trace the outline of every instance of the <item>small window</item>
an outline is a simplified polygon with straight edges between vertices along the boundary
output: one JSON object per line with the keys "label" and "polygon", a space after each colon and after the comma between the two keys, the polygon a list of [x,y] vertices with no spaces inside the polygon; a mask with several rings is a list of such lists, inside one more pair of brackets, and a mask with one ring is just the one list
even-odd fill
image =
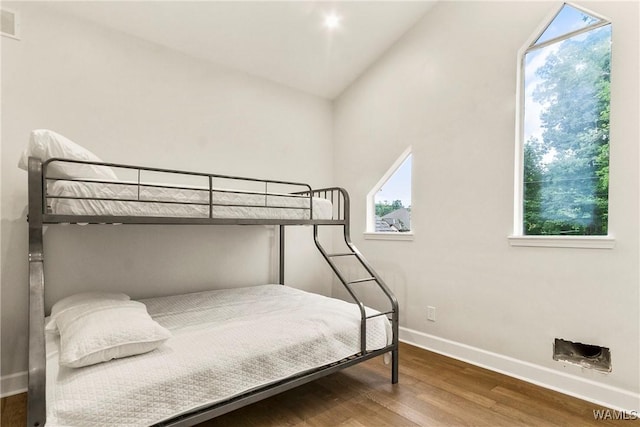
{"label": "small window", "polygon": [[521,93],[519,138],[520,168],[516,179],[521,182],[516,209],[515,235],[586,236],[604,236],[608,234],[610,64],[611,56],[611,25],[609,21],[565,3],[552,20],[526,49],[521,58]]}
{"label": "small window", "polygon": [[411,149],[408,149],[400,156],[368,195],[367,204],[367,232],[372,233],[408,233],[412,231],[411,222],[411,195],[412,161]]}

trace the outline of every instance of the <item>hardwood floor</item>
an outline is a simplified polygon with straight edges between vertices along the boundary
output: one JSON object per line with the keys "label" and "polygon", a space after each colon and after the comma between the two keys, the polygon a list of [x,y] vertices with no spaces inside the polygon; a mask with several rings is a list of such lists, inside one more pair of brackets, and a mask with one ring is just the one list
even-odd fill
{"label": "hardwood floor", "polygon": [[[275,426],[332,426],[357,427],[380,426],[579,426],[640,425],[640,421],[624,420],[596,420],[593,411],[604,409],[596,405],[408,345],[400,344],[400,384],[390,385],[389,368],[378,358],[356,366],[201,424],[200,427]],[[26,421],[26,393],[2,399],[1,427],[24,426]]]}
{"label": "hardwood floor", "polygon": [[0,408],[0,426],[5,427],[10,427],[17,426],[24,427],[26,423],[26,414],[27,394],[25,393],[20,394],[1,399]]}

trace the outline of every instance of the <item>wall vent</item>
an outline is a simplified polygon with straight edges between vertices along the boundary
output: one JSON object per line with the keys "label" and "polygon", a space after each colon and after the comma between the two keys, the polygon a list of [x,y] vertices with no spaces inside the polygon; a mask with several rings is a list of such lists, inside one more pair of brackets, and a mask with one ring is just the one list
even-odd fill
{"label": "wall vent", "polygon": [[19,31],[20,27],[19,20],[19,16],[17,12],[9,9],[2,8],[0,11],[1,16],[0,19],[0,35],[16,39],[19,39]]}
{"label": "wall vent", "polygon": [[592,369],[604,372],[611,372],[612,368],[611,363],[611,354],[609,348],[569,341],[557,338],[554,340],[553,358],[554,360],[568,363],[580,366],[584,368]]}

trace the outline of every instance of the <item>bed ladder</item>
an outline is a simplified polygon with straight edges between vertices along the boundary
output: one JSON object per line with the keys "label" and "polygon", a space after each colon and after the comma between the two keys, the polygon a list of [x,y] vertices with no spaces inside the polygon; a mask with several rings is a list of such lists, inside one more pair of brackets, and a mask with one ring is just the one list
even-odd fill
{"label": "bed ladder", "polygon": [[[361,317],[361,355],[367,354],[366,343],[366,334],[367,320],[375,317],[391,315],[391,319],[393,338],[392,344],[393,348],[391,352],[392,356],[392,384],[398,383],[398,356],[399,326],[398,303],[396,298],[387,286],[360,252],[351,241],[349,233],[349,224],[347,220],[346,224],[334,225],[324,224],[314,225],[314,241],[316,246],[343,285],[360,309]],[[385,294],[389,301],[391,306],[391,310],[384,312],[367,315],[364,304],[357,296],[352,286],[359,283],[365,283],[376,284],[379,289]],[[343,227],[343,235],[347,250],[346,252],[328,253],[319,240],[319,227],[334,227],[339,226]],[[341,271],[334,259],[343,257],[353,257],[364,269],[369,276],[354,280],[347,280],[345,275]]]}

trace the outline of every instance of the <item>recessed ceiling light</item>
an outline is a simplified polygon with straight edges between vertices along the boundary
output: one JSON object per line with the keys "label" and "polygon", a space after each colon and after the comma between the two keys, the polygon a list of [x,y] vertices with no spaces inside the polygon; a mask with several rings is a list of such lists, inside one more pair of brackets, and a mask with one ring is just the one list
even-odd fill
{"label": "recessed ceiling light", "polygon": [[327,29],[332,30],[338,28],[343,18],[334,12],[328,13],[330,14],[325,15],[324,21],[324,25]]}

